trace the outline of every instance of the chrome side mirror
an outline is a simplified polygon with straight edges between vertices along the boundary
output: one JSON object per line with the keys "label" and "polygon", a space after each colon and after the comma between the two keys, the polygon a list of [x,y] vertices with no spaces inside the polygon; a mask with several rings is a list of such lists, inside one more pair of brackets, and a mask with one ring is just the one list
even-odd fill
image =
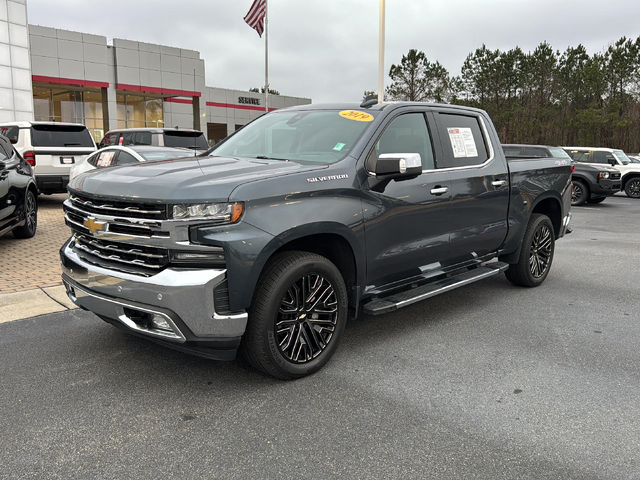
{"label": "chrome side mirror", "polygon": [[420,154],[416,153],[390,153],[379,155],[375,167],[375,176],[381,178],[407,178],[414,177],[422,173],[422,164]]}

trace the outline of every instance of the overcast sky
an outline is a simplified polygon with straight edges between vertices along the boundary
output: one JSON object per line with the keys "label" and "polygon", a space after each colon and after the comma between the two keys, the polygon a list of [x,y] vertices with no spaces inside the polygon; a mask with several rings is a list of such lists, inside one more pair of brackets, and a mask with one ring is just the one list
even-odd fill
{"label": "overcast sky", "polygon": [[[546,40],[559,51],[581,43],[593,54],[623,36],[635,38],[640,35],[640,0],[387,0],[385,72],[411,48],[423,50],[431,61],[438,60],[453,74],[458,74],[466,55],[484,43],[491,49],[509,49],[517,45],[527,52]],[[114,37],[198,50],[206,62],[206,86],[244,89],[264,85],[264,41],[242,21],[253,0],[27,0],[29,23],[104,35],[111,41]],[[378,47],[378,0],[269,0],[270,85],[282,94],[312,98],[314,103],[361,100],[363,91],[377,89]]]}

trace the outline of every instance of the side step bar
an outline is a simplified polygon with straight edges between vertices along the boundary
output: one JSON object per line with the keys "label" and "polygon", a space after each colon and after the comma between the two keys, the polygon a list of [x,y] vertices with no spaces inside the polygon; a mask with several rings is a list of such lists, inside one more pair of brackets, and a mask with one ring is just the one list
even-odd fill
{"label": "side step bar", "polygon": [[363,306],[363,312],[368,315],[378,315],[390,312],[426,299],[472,283],[498,274],[506,270],[510,265],[502,262],[493,262],[480,267],[455,275],[406,291],[390,295],[391,296],[376,299],[368,303]]}

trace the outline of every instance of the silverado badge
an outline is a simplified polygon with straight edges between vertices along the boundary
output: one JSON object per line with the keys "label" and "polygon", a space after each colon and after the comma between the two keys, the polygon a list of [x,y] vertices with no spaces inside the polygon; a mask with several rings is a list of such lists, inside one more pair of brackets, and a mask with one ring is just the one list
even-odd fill
{"label": "silverado badge", "polygon": [[106,224],[106,222],[97,221],[94,217],[88,217],[83,223],[83,224],[89,231],[92,234],[96,232],[105,230]]}

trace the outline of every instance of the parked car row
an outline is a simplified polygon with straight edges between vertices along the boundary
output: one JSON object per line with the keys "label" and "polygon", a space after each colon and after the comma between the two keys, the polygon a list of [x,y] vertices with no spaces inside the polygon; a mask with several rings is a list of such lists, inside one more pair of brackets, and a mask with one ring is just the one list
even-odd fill
{"label": "parked car row", "polygon": [[585,203],[599,203],[620,191],[624,191],[629,198],[640,198],[640,159],[627,156],[622,150],[605,148],[575,147],[558,147],[538,145],[503,144],[504,154],[509,158],[532,156],[543,158],[562,158],[571,160],[574,167],[572,178],[572,206],[579,206]]}

